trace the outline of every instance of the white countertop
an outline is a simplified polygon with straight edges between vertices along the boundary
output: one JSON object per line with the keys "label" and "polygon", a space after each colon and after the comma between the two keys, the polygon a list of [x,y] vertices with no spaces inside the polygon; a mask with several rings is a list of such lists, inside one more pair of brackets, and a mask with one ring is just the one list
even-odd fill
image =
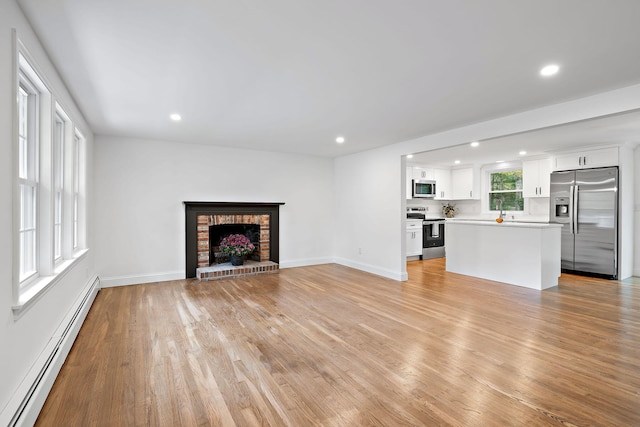
{"label": "white countertop", "polygon": [[[509,213],[504,217],[504,222],[537,223],[548,223],[549,219],[548,215],[513,215]],[[451,219],[455,220],[478,221],[489,221],[494,222],[498,215],[495,213],[493,214],[479,214],[473,215],[465,214],[457,215]]]}
{"label": "white countertop", "polygon": [[531,228],[559,228],[563,226],[560,224],[553,224],[538,222],[528,222],[509,220],[505,220],[501,223],[499,223],[494,220],[471,220],[465,219],[451,218],[447,220],[447,224],[463,224],[484,226],[499,227],[508,227]]}

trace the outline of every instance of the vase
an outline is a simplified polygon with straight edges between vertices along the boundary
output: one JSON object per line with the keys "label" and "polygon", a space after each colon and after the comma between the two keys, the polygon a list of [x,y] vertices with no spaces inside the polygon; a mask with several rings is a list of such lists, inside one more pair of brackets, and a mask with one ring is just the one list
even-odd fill
{"label": "vase", "polygon": [[241,256],[231,255],[230,258],[231,265],[235,266],[239,266],[244,264],[245,259],[244,256]]}

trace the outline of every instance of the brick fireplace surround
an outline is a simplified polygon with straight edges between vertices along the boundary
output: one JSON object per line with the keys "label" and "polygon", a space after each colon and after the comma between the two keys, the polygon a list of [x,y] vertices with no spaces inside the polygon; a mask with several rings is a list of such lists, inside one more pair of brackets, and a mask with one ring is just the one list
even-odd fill
{"label": "brick fireplace surround", "polygon": [[[260,226],[260,244],[259,255],[260,263],[266,263],[270,261],[277,264],[279,260],[279,206],[285,203],[257,203],[223,202],[184,202],[185,207],[186,255],[186,278],[196,277],[196,269],[210,266],[210,256],[209,227],[213,225],[228,224],[255,224]],[[214,278],[236,275],[234,271],[223,273],[217,272]],[[239,273],[247,271],[246,267],[241,270],[236,267]],[[256,272],[262,272],[261,268],[256,268]],[[272,271],[273,267],[266,270]]]}
{"label": "brick fireplace surround", "polygon": [[209,234],[210,226],[217,225],[229,224],[260,225],[259,251],[259,261],[270,261],[270,255],[269,245],[270,237],[269,227],[270,223],[270,215],[209,215],[201,214],[197,216],[197,267],[207,267],[215,262],[210,259],[210,238]]}

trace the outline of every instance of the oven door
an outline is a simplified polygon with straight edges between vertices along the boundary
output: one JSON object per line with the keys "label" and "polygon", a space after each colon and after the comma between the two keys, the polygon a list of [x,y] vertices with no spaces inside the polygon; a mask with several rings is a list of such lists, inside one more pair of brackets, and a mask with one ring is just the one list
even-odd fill
{"label": "oven door", "polygon": [[445,257],[445,221],[423,221],[423,260],[425,259],[440,258]]}
{"label": "oven door", "polygon": [[423,248],[437,247],[441,247],[445,246],[444,225],[445,227],[444,221],[423,221]]}

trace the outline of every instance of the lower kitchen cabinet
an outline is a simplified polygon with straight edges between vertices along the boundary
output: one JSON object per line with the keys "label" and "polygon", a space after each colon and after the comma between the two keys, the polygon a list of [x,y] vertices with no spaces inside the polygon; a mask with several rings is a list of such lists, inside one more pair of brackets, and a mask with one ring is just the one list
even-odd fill
{"label": "lower kitchen cabinet", "polygon": [[422,254],[423,241],[422,228],[422,220],[407,220],[406,233],[406,256],[421,256]]}

